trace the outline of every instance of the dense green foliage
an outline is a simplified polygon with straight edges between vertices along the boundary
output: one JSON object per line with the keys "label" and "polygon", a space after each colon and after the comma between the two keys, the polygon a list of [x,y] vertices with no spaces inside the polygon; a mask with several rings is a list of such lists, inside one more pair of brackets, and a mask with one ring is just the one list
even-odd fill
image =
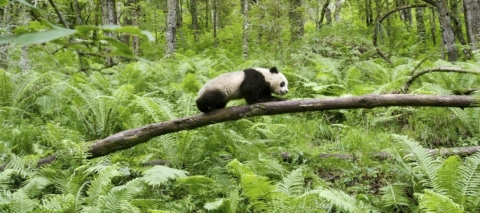
{"label": "dense green foliage", "polygon": [[[124,62],[108,69],[79,71],[74,51],[69,49],[50,54],[43,48],[58,48],[58,44],[50,43],[44,46],[29,46],[30,69],[25,72],[12,62],[8,70],[0,69],[0,164],[5,166],[0,176],[0,212],[339,212],[477,212],[480,204],[480,153],[462,159],[458,156],[444,157],[428,154],[425,148],[454,147],[478,145],[480,134],[480,113],[478,108],[461,109],[400,107],[312,112],[248,118],[160,136],[133,148],[93,160],[87,160],[84,154],[90,144],[114,133],[152,123],[165,121],[198,113],[195,103],[196,93],[206,81],[224,72],[255,66],[278,66],[290,81],[288,99],[300,99],[387,93],[400,89],[418,64],[421,69],[444,66],[480,71],[480,53],[476,52],[470,60],[453,64],[443,61],[436,47],[418,45],[402,21],[392,20],[392,65],[376,57],[369,38],[372,28],[358,24],[358,14],[354,13],[344,21],[316,30],[311,22],[306,22],[304,40],[290,43],[288,29],[279,27],[288,22],[280,17],[272,17],[266,11],[264,19],[252,18],[252,23],[265,22],[264,35],[250,48],[250,60],[241,60],[241,24],[234,19],[239,10],[224,4],[221,9],[224,28],[219,31],[219,47],[214,48],[210,30],[202,33],[202,40],[195,43],[191,34],[186,32],[175,57],[163,58],[163,44],[144,42],[141,47],[144,57],[153,62]],[[477,76],[458,73],[431,73],[417,79],[409,90],[413,94],[452,94],[458,90],[476,88],[480,81]],[[58,158],[54,163],[36,167],[38,160],[55,154]],[[21,47],[11,45],[9,54],[12,60],[21,56]],[[349,154],[349,159],[321,157],[325,153]],[[150,165],[152,160],[167,159],[168,166]],[[376,153],[389,152],[393,158],[377,160]],[[102,68],[102,61],[93,59],[88,63],[95,68]],[[231,101],[228,106],[246,104],[243,100]],[[144,29],[156,32],[152,24]],[[251,37],[259,37],[260,31],[254,31]],[[144,12],[151,15],[149,8],[145,7]],[[278,42],[275,46],[268,39]]]}

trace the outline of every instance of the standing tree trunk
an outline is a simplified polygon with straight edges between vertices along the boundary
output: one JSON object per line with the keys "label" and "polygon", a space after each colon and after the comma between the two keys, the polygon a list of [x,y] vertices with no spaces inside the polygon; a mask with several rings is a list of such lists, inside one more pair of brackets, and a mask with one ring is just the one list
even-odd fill
{"label": "standing tree trunk", "polygon": [[166,56],[170,56],[175,53],[177,45],[176,37],[177,17],[176,12],[177,14],[177,0],[168,0],[167,5],[168,9],[167,20],[166,43],[167,48],[166,49]]}
{"label": "standing tree trunk", "polygon": [[415,9],[415,13],[416,25],[419,42],[424,43],[422,44],[426,45],[426,31],[424,19],[423,7],[418,7],[416,8]]}
{"label": "standing tree trunk", "polygon": [[180,40],[185,47],[186,45],[186,41],[183,29],[183,13],[181,5],[181,0],[177,0],[176,3],[177,11],[176,9],[177,21],[177,34],[179,35],[180,39]]}
{"label": "standing tree trunk", "polygon": [[[412,18],[411,9],[409,8],[400,11],[400,16],[403,21],[409,26],[412,24]],[[405,6],[410,4],[406,1],[408,0],[397,0],[397,7]]]}
{"label": "standing tree trunk", "polygon": [[217,47],[219,42],[218,39],[217,35],[218,25],[218,12],[219,0],[213,0],[213,8],[212,15],[213,23],[213,27],[214,33],[213,31],[214,41],[214,46]]}
{"label": "standing tree trunk", "polygon": [[473,50],[474,50],[478,49],[477,42],[480,38],[480,1],[476,0],[464,0],[463,3],[464,10],[465,16],[464,14],[466,28],[467,40]]}
{"label": "standing tree trunk", "polygon": [[[101,1],[102,5],[102,24],[105,25],[116,25],[117,23],[116,7],[115,0],[103,0]],[[114,58],[112,57],[107,57],[106,60],[106,65],[109,66],[113,66],[114,64]],[[106,32],[105,35],[109,37],[116,38],[116,37],[115,33],[111,32]]]}
{"label": "standing tree trunk", "polygon": [[80,6],[78,0],[74,0],[73,3],[76,15],[76,25],[83,25],[83,21],[81,15],[81,11]]}
{"label": "standing tree trunk", "polygon": [[437,9],[439,14],[440,28],[441,26],[443,44],[445,47],[447,51],[449,61],[457,61],[459,58],[458,49],[455,43],[455,37],[453,28],[451,24],[451,21],[450,14],[447,7],[445,0],[438,0],[436,1]]}
{"label": "standing tree trunk", "polygon": [[330,3],[330,0],[328,0],[323,4],[319,20],[318,21],[316,24],[316,29],[319,30],[321,29],[323,22],[323,21],[325,18],[326,12],[327,14],[328,7]]}
{"label": "standing tree trunk", "polygon": [[431,22],[430,27],[430,28],[432,39],[432,41],[435,46],[437,45],[436,40],[436,25],[433,23],[437,22],[435,20],[436,14],[435,16],[436,10],[432,8],[431,11],[431,15],[429,16],[430,24]]}
{"label": "standing tree trunk", "polygon": [[197,42],[199,41],[199,29],[198,22],[197,9],[197,5],[196,0],[190,0],[190,11],[192,19],[192,28],[194,37],[194,41]]}
{"label": "standing tree trunk", "polygon": [[344,2],[344,0],[336,0],[335,3],[335,4],[334,21],[336,22],[340,22],[341,18],[340,16],[342,5]]}
{"label": "standing tree trunk", "polygon": [[365,2],[365,12],[366,18],[365,16],[366,24],[367,26],[371,26],[373,22],[373,14],[371,5],[371,0],[367,0],[363,1]]}
{"label": "standing tree trunk", "polygon": [[291,37],[290,41],[293,42],[299,40],[303,37],[304,31],[303,17],[302,6],[301,0],[290,0],[290,6],[289,13],[290,25]]}
{"label": "standing tree trunk", "polygon": [[242,9],[243,21],[243,59],[246,60],[248,59],[249,51],[249,43],[248,39],[249,33],[248,34],[249,25],[250,25],[248,17],[249,7],[249,0],[242,0],[242,5],[243,11]]}
{"label": "standing tree trunk", "polygon": [[208,31],[209,17],[210,17],[209,14],[210,9],[209,8],[209,1],[211,0],[205,0],[205,29],[207,29]]}
{"label": "standing tree trunk", "polygon": [[[125,16],[123,25],[139,26],[138,25],[138,13],[139,7],[137,4],[136,0],[126,0],[126,5]],[[130,42],[134,53],[134,55],[138,56],[139,52],[139,40],[138,36],[132,36],[128,34],[126,34],[122,36],[122,42],[126,44],[130,45]]]}
{"label": "standing tree trunk", "polygon": [[[10,11],[13,6],[11,5],[14,3],[10,3],[8,4],[2,8],[0,8],[1,11],[2,9],[2,15],[0,18],[1,21],[0,26],[3,29],[7,29],[3,32],[0,31],[0,35],[5,36],[9,35],[7,33],[11,30],[7,28],[7,23],[10,23],[11,20]],[[0,45],[0,69],[8,70],[9,63],[9,44],[4,44]]]}
{"label": "standing tree trunk", "polygon": [[463,35],[462,26],[460,20],[459,9],[458,2],[456,1],[451,1],[451,15],[453,26],[453,27],[455,34],[456,37],[462,45],[466,45],[466,42]]}

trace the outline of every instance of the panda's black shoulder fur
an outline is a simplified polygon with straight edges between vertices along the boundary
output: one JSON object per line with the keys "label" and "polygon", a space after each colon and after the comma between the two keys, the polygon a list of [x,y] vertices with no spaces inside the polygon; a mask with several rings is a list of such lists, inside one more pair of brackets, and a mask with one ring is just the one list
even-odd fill
{"label": "panda's black shoulder fur", "polygon": [[[271,92],[269,84],[266,80],[264,75],[259,71],[255,69],[252,68],[244,70],[245,76],[243,81],[240,86],[240,92],[242,96],[248,104],[252,104],[264,102],[276,101],[281,100],[286,100],[281,98],[277,98],[271,95],[272,91]],[[278,73],[277,67],[272,67],[270,70],[271,73]]]}

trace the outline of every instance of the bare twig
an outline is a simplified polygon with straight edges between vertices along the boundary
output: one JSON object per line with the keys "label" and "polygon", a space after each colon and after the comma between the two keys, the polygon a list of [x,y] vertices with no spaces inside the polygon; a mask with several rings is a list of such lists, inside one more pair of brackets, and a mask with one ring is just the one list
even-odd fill
{"label": "bare twig", "polygon": [[413,82],[415,80],[419,77],[425,74],[435,72],[455,72],[460,73],[473,74],[480,75],[480,72],[478,71],[465,70],[460,68],[454,67],[436,67],[438,68],[433,68],[424,70],[410,77],[402,88],[396,93],[406,93]]}

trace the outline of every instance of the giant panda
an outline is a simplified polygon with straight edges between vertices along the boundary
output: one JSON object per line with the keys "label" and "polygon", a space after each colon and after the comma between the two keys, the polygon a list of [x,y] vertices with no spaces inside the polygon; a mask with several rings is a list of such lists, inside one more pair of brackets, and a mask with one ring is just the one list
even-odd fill
{"label": "giant panda", "polygon": [[226,73],[222,74],[217,77],[210,80],[199,90],[196,103],[199,110],[205,113],[224,108],[230,100],[239,99],[245,99],[248,104],[252,104],[264,102],[279,101],[287,100],[286,99],[275,97],[270,94],[273,93],[283,95],[288,93],[288,82],[284,75],[277,70],[276,66],[269,69],[263,68],[251,68],[240,71]]}

